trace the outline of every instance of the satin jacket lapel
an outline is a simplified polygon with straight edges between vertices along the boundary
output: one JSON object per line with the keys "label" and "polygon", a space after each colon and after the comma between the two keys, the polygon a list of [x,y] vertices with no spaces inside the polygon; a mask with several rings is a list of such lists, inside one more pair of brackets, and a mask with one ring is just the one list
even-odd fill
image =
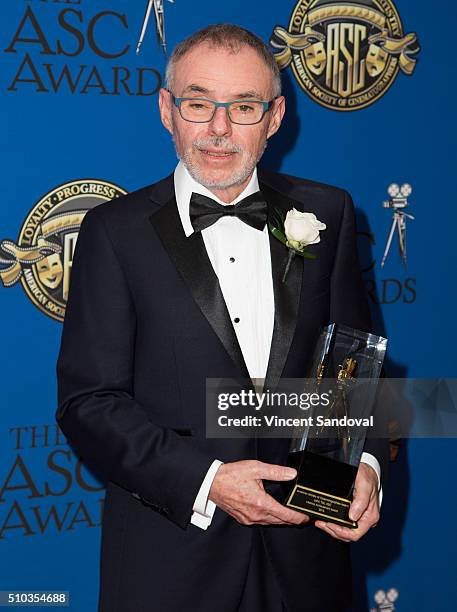
{"label": "satin jacket lapel", "polygon": [[[185,236],[179,215],[173,191],[173,183],[168,194],[169,200],[156,211],[149,218],[171,260],[189,288],[194,299],[233,361],[239,368],[243,377],[249,379],[249,375],[217,277],[207,254],[203,239],[200,232]],[[162,198],[153,193],[151,199],[159,203]]]}
{"label": "satin jacket lapel", "polygon": [[[282,279],[287,261],[288,251],[286,247],[269,233],[275,308],[273,334],[265,383],[265,388],[274,389],[278,382],[284,369],[287,357],[296,327],[302,282],[303,272],[303,258],[297,255],[293,259],[284,283]],[[281,209],[285,212],[294,206],[298,209],[302,209],[302,205],[271,188],[264,183],[260,182],[259,186],[267,202],[270,216],[275,207]]]}

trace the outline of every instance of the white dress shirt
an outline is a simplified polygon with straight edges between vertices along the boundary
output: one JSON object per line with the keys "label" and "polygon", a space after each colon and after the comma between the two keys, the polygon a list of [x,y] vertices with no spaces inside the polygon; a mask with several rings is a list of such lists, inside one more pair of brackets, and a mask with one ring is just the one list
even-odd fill
{"label": "white dress shirt", "polygon": [[[234,216],[223,216],[212,225],[201,232],[210,262],[218,278],[221,289],[249,374],[251,378],[265,378],[268,363],[274,323],[274,299],[268,226],[261,231],[250,226]],[[209,197],[223,205],[233,205],[244,198],[258,191],[259,187],[256,168],[246,188],[229,204],[220,201],[213,193],[193,179],[182,162],[179,162],[174,173],[174,183],[177,207],[185,235],[189,237],[194,231],[190,220],[189,211],[190,198],[193,192]],[[216,459],[209,468],[194,502],[191,523],[203,529],[207,529],[211,522],[216,506],[208,497],[211,485],[218,469],[222,462]],[[361,460],[373,466],[380,480],[380,467],[376,458],[364,452]]]}

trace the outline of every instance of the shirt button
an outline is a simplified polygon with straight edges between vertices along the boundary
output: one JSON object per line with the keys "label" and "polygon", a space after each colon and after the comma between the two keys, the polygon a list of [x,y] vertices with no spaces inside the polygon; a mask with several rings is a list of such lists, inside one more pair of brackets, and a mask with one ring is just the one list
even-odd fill
{"label": "shirt button", "polygon": [[235,258],[234,257],[230,257],[229,260],[231,263],[235,262]]}
{"label": "shirt button", "polygon": [[240,318],[239,317],[235,317],[234,320],[235,324],[236,323],[240,322]]}

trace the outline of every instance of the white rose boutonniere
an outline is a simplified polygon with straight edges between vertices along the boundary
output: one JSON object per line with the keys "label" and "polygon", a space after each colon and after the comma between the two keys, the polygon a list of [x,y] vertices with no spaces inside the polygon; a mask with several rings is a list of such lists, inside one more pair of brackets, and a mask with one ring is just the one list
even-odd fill
{"label": "white rose boutonniere", "polygon": [[314,213],[304,212],[300,212],[294,208],[288,211],[284,223],[284,229],[287,240],[287,246],[296,250],[302,250],[305,246],[318,243],[320,240],[320,234],[319,232],[326,229],[326,225],[318,220]]}
{"label": "white rose boutonniere", "polygon": [[294,207],[286,213],[285,220],[282,211],[275,209],[273,216],[273,220],[269,223],[270,232],[289,249],[289,254],[282,281],[284,282],[291,264],[293,257],[297,254],[310,259],[315,259],[316,256],[306,251],[305,247],[309,245],[318,243],[320,240],[320,231],[326,230],[326,225],[318,220],[313,213],[297,211]]}

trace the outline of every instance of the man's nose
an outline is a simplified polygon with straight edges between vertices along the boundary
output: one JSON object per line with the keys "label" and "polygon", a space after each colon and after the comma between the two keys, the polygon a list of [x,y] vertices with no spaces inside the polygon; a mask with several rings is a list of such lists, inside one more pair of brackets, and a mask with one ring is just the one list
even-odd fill
{"label": "man's nose", "polygon": [[208,128],[211,133],[218,136],[231,135],[232,129],[232,125],[228,115],[228,110],[224,107],[217,107],[213,117],[209,124]]}

